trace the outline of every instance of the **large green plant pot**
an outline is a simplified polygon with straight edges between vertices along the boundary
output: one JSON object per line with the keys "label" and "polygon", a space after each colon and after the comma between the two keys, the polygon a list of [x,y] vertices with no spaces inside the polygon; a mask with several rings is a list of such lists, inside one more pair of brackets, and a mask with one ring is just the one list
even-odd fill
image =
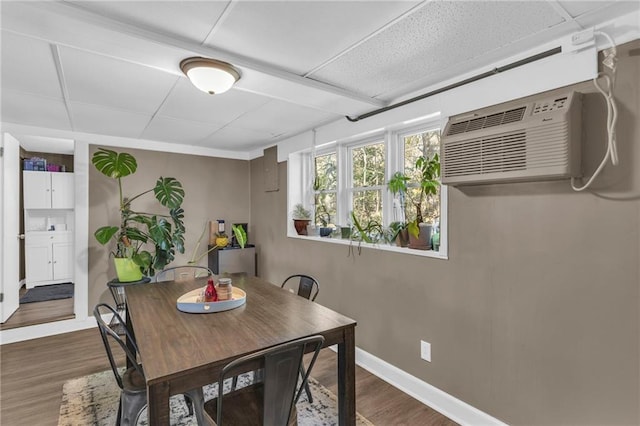
{"label": "large green plant pot", "polygon": [[142,279],[142,273],[139,266],[135,264],[133,260],[129,258],[114,258],[115,265],[117,277],[120,282],[131,282],[138,281]]}

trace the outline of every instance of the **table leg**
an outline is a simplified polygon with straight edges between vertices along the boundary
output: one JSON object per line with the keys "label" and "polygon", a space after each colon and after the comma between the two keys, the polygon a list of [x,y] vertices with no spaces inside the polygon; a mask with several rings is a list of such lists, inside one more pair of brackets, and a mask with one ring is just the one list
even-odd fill
{"label": "table leg", "polygon": [[[135,334],[131,319],[127,308],[125,319],[126,325],[125,325],[132,339],[126,339],[126,343],[127,347],[133,354],[137,353],[133,345],[133,341],[135,341]],[[129,359],[128,356],[126,362],[126,367],[129,368],[133,367],[133,363]]]}
{"label": "table leg", "polygon": [[347,425],[354,426],[356,421],[356,414],[355,373],[355,345],[354,328],[347,328],[344,332],[344,342],[338,344],[338,402],[339,424],[343,426]]}
{"label": "table leg", "polygon": [[170,407],[169,409],[170,391],[169,385],[166,381],[152,385],[147,385],[148,408],[147,408],[149,423],[150,426],[170,425]]}

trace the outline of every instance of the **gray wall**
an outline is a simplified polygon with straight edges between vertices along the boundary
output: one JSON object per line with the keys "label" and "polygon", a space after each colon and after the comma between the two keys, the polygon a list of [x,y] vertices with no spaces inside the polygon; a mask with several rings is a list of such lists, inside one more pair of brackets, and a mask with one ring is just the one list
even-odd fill
{"label": "gray wall", "polygon": [[[357,320],[356,342],[359,347],[462,400],[510,424],[557,424],[604,425],[640,424],[639,288],[640,226],[640,97],[638,83],[640,42],[620,47],[619,75],[616,96],[619,107],[618,139],[621,164],[617,169],[609,166],[590,192],[573,193],[567,181],[482,186],[449,190],[449,261],[364,249],[361,256],[349,257],[345,246],[286,238],[287,217],[286,162],[279,165],[280,192],[264,192],[263,157],[251,162],[251,208],[255,239],[260,245],[259,265],[262,277],[276,284],[292,272],[307,272],[319,278],[322,287],[317,301]],[[574,87],[586,94],[584,110],[583,167],[589,176],[604,154],[605,106],[589,82]],[[432,363],[421,361],[419,343],[422,338],[432,344]]]}
{"label": "gray wall", "polygon": [[[225,159],[122,148],[114,148],[119,152],[129,152],[137,158],[138,166],[136,174],[123,179],[123,191],[125,195],[134,195],[154,187],[158,177],[174,177],[181,182],[185,191],[185,198],[182,206],[185,211],[185,253],[177,256],[171,266],[185,264],[190,258],[204,225],[210,220],[223,219],[228,223],[227,232],[230,237],[230,223],[249,223],[249,238],[253,240],[250,219],[250,169],[248,161]],[[100,246],[93,236],[93,232],[101,226],[119,224],[117,181],[104,176],[91,165],[89,179],[89,293],[88,303],[92,314],[93,306],[100,301],[113,303],[105,283],[116,276],[112,261],[108,260],[108,253],[112,246]],[[135,201],[136,210],[163,213],[162,208],[151,193]],[[208,226],[198,254],[204,252],[208,241]],[[99,146],[91,146],[89,152],[91,157]],[[205,257],[198,263],[206,266],[207,258]]]}

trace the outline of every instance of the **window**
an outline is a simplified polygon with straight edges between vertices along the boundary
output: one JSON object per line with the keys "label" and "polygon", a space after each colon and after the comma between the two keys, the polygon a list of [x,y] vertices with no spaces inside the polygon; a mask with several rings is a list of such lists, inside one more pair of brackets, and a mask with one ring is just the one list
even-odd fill
{"label": "window", "polygon": [[316,156],[314,160],[314,181],[313,185],[315,217],[314,223],[318,226],[327,226],[334,223],[337,218],[337,175],[338,171],[337,166],[337,157],[335,152]]}
{"label": "window", "polygon": [[407,196],[408,200],[406,209],[408,217],[414,217],[418,216],[417,207],[420,206],[420,215],[424,222],[434,223],[437,227],[440,216],[440,187],[436,188],[436,193],[423,195],[417,183],[421,180],[421,174],[418,160],[422,158],[428,160],[433,158],[440,153],[440,130],[436,129],[401,135],[402,142],[404,173],[411,178]]}
{"label": "window", "polygon": [[385,143],[383,141],[350,148],[349,153],[351,183],[349,190],[351,209],[359,222],[366,222],[372,220],[382,223],[383,219],[382,215],[383,203],[383,192],[386,188],[385,163]]}
{"label": "window", "polygon": [[[302,152],[290,155],[289,167],[291,171],[289,183],[289,195],[291,207],[300,200],[314,209],[314,222],[317,227],[355,228],[351,213],[361,226],[370,223],[376,225],[376,230],[384,233],[377,238],[361,238],[366,242],[372,241],[370,247],[425,256],[447,258],[446,231],[446,188],[439,185],[438,179],[426,183],[433,189],[423,192],[420,182],[426,170],[439,173],[440,134],[439,120],[417,126],[390,130],[383,129],[362,138],[353,137],[348,140],[325,144],[322,150]],[[414,221],[419,211],[423,221],[433,224],[429,242],[433,244],[432,250],[419,250],[397,247],[392,232],[397,222],[405,226]],[[403,200],[388,189],[388,183],[395,173],[401,173],[406,179],[406,192]],[[337,243],[353,244],[351,239],[341,240],[341,232],[322,233],[329,237],[321,240]],[[314,234],[319,237],[321,232]]]}

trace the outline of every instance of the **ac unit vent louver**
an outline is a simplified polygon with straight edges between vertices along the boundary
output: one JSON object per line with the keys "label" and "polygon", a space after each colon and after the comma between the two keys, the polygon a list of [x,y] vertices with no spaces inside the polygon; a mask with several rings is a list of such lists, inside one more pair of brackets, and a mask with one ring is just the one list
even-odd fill
{"label": "ac unit vent louver", "polygon": [[545,99],[535,99],[527,102],[517,101],[451,117],[443,133],[442,146],[442,167],[441,174],[443,183],[453,185],[563,178],[579,175],[579,153],[581,106],[580,94],[573,92],[567,95]]}
{"label": "ac unit vent louver", "polygon": [[510,123],[522,120],[526,108],[522,107],[516,109],[495,114],[480,117],[456,123],[451,126],[445,136],[449,136],[462,133],[466,133],[482,129]]}

